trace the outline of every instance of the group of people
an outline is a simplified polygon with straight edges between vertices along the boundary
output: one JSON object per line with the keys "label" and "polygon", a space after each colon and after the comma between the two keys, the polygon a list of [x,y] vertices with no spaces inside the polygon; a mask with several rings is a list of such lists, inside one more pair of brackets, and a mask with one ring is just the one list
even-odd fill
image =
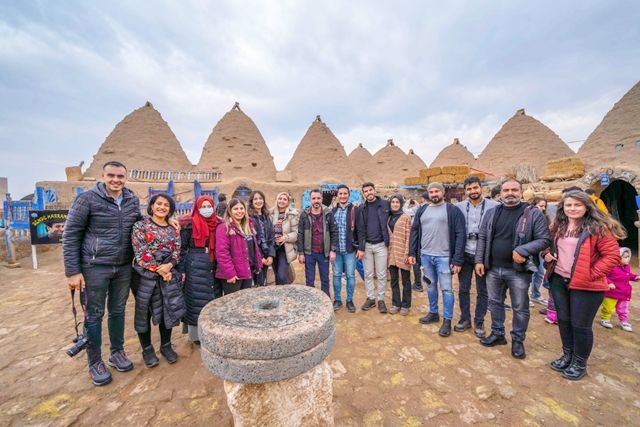
{"label": "group of people", "polygon": [[[621,259],[617,241],[626,235],[622,225],[598,209],[589,195],[578,189],[564,193],[552,223],[547,220],[542,201],[523,202],[521,183],[511,178],[500,185],[499,202],[482,196],[481,180],[471,176],[463,183],[467,199],[454,205],[445,201],[444,185],[431,183],[421,204],[412,207],[399,193],[386,200],[377,195],[373,182],[362,184],[363,204],[350,204],[350,188],[340,184],[334,206],[323,206],[321,190],[310,191],[310,208],[299,211],[293,207],[288,192],[278,193],[273,209],[269,209],[263,191],[252,191],[246,203],[237,197],[216,205],[211,196],[198,196],[191,214],[174,220],[175,203],[169,194],[157,194],[149,199],[146,216],[141,216],[139,199],[126,186],[127,169],[122,163],[111,161],[103,166],[103,181],[76,198],[68,214],[63,241],[65,272],[71,289],[85,289],[87,350],[90,377],[95,385],[107,384],[113,379],[101,355],[101,325],[107,303],[110,349],[107,364],[124,373],[134,368],[124,349],[125,306],[130,289],[135,297],[135,328],[141,344],[143,360],[148,368],[160,363],[151,340],[151,322],[159,327],[161,355],[171,364],[178,360],[171,343],[171,330],[180,323],[192,342],[199,343],[197,324],[200,311],[210,300],[255,286],[266,286],[268,267],[273,269],[276,285],[291,284],[294,261],[304,264],[306,286],[314,286],[317,269],[322,289],[331,298],[329,271],[333,270],[333,308],[341,310],[343,277],[346,283],[346,309],[354,314],[355,275],[357,264],[362,262],[366,296],[362,311],[376,307],[380,313],[408,315],[412,298],[411,270],[425,285],[430,307],[420,324],[440,322],[439,299],[442,295],[442,322],[438,333],[445,338],[451,334],[455,300],[451,276],[458,274],[460,319],[452,329],[460,333],[473,327],[483,346],[505,345],[505,297],[508,290],[514,315],[511,334],[513,357],[526,358],[524,343],[529,320],[529,287],[534,277],[533,297],[541,301],[540,284],[548,284],[552,298],[547,308],[556,314],[564,354],[550,365],[568,379],[581,379],[594,341],[591,325],[603,299],[603,327],[615,308],[621,321],[628,305],[617,302],[628,295],[621,282],[639,279],[626,267],[614,271],[614,267],[629,260],[625,251]],[[472,321],[470,291],[474,274],[477,297]],[[486,337],[484,321],[487,310],[491,313],[491,333]],[[386,307],[387,276],[391,283],[391,308]],[[607,277],[613,270],[616,275],[613,283]]]}

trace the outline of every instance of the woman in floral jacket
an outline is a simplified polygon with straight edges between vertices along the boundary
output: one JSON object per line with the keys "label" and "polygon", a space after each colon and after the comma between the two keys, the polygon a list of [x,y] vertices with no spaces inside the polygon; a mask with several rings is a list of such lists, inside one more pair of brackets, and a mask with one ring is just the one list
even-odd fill
{"label": "woman in floral jacket", "polygon": [[147,367],[155,367],[159,362],[152,344],[150,322],[158,325],[161,339],[160,352],[170,364],[177,361],[177,355],[171,345],[171,328],[178,325],[186,310],[181,288],[181,275],[173,268],[178,264],[180,249],[180,238],[175,228],[166,222],[175,212],[175,203],[169,195],[161,193],[150,198],[147,211],[149,216],[134,224],[132,232],[132,241],[134,252],[134,269],[137,274],[137,280],[133,288],[136,302],[134,323],[143,351],[143,360]]}

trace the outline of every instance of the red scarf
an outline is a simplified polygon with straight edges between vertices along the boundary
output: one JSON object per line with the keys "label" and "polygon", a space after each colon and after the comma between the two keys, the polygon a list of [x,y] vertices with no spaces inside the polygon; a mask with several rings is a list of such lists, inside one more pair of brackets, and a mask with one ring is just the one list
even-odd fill
{"label": "red scarf", "polygon": [[[198,197],[195,203],[191,218],[192,222],[192,237],[196,247],[204,248],[208,240],[209,255],[212,262],[215,257],[214,251],[215,247],[215,231],[217,224],[217,220],[214,201],[210,196],[202,196]],[[204,201],[209,201],[209,202],[213,208],[213,214],[210,218],[206,218],[201,215],[199,211]],[[186,241],[185,244],[189,244]]]}

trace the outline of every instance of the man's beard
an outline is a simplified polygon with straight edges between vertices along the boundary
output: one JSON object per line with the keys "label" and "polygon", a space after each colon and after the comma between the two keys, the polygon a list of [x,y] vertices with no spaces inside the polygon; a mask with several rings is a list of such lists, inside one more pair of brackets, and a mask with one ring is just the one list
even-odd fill
{"label": "man's beard", "polygon": [[507,205],[515,205],[519,203],[520,202],[520,198],[516,196],[507,196],[502,199],[502,201]]}
{"label": "man's beard", "polygon": [[481,194],[477,193],[472,193],[468,195],[469,198],[475,200],[479,199],[481,196]]}
{"label": "man's beard", "polygon": [[431,197],[430,200],[432,203],[437,204],[441,202],[442,200],[442,198],[438,197]]}

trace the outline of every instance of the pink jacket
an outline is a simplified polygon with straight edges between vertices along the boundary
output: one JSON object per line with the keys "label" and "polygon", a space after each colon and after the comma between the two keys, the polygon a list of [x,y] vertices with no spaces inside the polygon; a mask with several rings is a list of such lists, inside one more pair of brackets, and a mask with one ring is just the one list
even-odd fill
{"label": "pink jacket", "polygon": [[632,272],[631,273],[630,265],[617,265],[607,276],[607,283],[613,283],[616,287],[615,289],[611,289],[605,292],[605,297],[625,301],[630,301],[632,293],[632,287],[629,281],[635,281],[640,279],[640,277]]}
{"label": "pink jacket", "polygon": [[[248,247],[245,239],[239,228],[232,222],[228,227],[224,222],[220,222],[216,229],[216,241],[215,246],[216,250],[217,268],[215,277],[221,279],[229,279],[236,276],[240,279],[252,279],[252,272],[250,266]],[[262,268],[262,258],[255,234],[253,234],[253,240],[256,268],[258,270]],[[251,229],[254,230],[253,221],[251,221]]]}

